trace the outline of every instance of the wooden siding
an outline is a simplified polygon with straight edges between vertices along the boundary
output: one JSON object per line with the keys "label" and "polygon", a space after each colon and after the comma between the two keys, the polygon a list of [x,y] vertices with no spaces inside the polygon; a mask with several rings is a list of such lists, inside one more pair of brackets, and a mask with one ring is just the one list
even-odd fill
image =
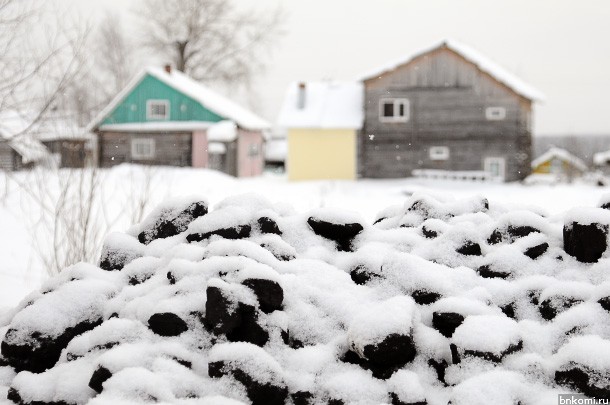
{"label": "wooden siding", "polygon": [[[358,149],[360,177],[407,177],[415,169],[483,170],[484,157],[503,157],[506,161],[506,181],[523,179],[530,171],[529,163],[531,159],[531,102],[518,95],[452,51],[445,48],[440,48],[390,72],[365,82],[365,125],[359,137]],[[410,118],[408,122],[396,123],[380,122],[379,109],[380,100],[385,98],[405,98],[409,100]],[[431,146],[447,146],[450,150],[450,158],[446,161],[433,161],[429,159],[428,150]],[[506,112],[505,118],[499,121],[487,120],[486,107],[503,107]]]}
{"label": "wooden siding", "polygon": [[0,141],[0,170],[4,170],[9,171],[16,170],[16,159],[17,157],[15,152],[6,141]]}
{"label": "wooden siding", "polygon": [[[103,120],[102,125],[107,124],[138,123],[146,122],[171,121],[198,121],[217,122],[224,119],[220,116],[206,109],[198,102],[151,76],[147,74],[143,79],[107,117]],[[168,119],[164,120],[154,119],[148,119],[146,113],[148,100],[165,100],[169,101],[170,107],[170,113]]]}
{"label": "wooden siding", "polygon": [[[155,165],[163,165],[187,167],[192,165],[192,146],[191,133],[161,133],[147,134],[141,133],[133,134],[129,133],[101,132],[99,135],[99,167],[109,167],[124,163],[137,163]],[[155,159],[135,160],[131,158],[131,139],[136,138],[146,138],[155,140]]]}

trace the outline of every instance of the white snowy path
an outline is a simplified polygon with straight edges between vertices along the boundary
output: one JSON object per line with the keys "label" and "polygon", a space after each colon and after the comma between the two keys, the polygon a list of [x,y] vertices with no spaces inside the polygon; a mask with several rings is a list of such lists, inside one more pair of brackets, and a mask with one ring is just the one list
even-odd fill
{"label": "white snowy path", "polygon": [[[513,207],[540,207],[549,214],[558,215],[575,206],[595,206],[603,194],[610,192],[608,188],[582,184],[547,186],[527,186],[515,183],[507,184],[497,184],[451,181],[420,180],[411,178],[388,180],[288,182],[284,175],[268,174],[258,178],[236,179],[211,171],[198,169],[156,168],[151,172],[137,166],[122,166],[103,172],[103,196],[109,217],[119,216],[120,220],[113,222],[111,230],[123,231],[130,225],[129,217],[119,215],[126,210],[125,201],[141,192],[146,179],[152,179],[148,201],[148,211],[166,198],[184,195],[199,195],[205,197],[213,205],[230,195],[252,192],[261,194],[273,202],[286,202],[301,212],[322,206],[343,208],[358,212],[371,222],[376,214],[387,206],[404,202],[408,194],[418,191],[453,196],[457,199],[475,195],[487,196],[491,204],[501,204]],[[25,192],[9,180],[9,193],[5,196],[7,178],[0,175],[0,315],[15,305],[31,291],[38,288],[47,275],[32,244],[33,224],[38,214],[32,204],[23,203],[28,198]],[[32,174],[22,173],[16,175],[19,181],[27,184]]]}

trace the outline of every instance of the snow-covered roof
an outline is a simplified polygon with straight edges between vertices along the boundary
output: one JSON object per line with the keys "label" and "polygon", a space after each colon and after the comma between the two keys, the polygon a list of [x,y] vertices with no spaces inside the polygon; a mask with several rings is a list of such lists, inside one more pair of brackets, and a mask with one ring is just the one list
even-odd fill
{"label": "snow-covered roof", "polygon": [[[288,88],[283,106],[279,116],[278,125],[282,127],[293,128],[353,128],[358,129],[362,127],[363,121],[363,87],[361,83],[353,82],[332,82],[309,82],[302,84],[293,82]],[[300,91],[304,91],[304,98],[301,102]]]}
{"label": "snow-covered roof", "polygon": [[180,131],[187,131],[206,130],[215,123],[200,121],[161,121],[159,122],[131,123],[117,124],[108,124],[100,125],[98,129],[106,131],[129,132],[157,132]]}
{"label": "snow-covered roof", "polygon": [[263,130],[271,127],[270,123],[252,112],[221,95],[179,71],[173,69],[170,74],[165,69],[153,67],[148,67],[135,77],[113,100],[104,110],[102,110],[88,126],[88,130],[94,130],[124,99],[141,81],[147,75],[152,76],[165,84],[186,95],[199,103],[205,108],[224,118],[234,121],[239,126],[246,129],[255,130]]}
{"label": "snow-covered roof", "polygon": [[598,166],[605,165],[609,163],[610,161],[610,150],[602,152],[596,153],[595,152],[593,159],[595,165]]}
{"label": "snow-covered roof", "polygon": [[283,162],[286,160],[288,149],[288,145],[286,139],[273,139],[266,142],[265,149],[265,161],[270,162]]}
{"label": "snow-covered roof", "polygon": [[237,126],[234,122],[230,121],[221,121],[209,127],[207,134],[207,138],[209,142],[233,142],[237,138],[238,132]]}
{"label": "snow-covered roof", "polygon": [[16,151],[22,158],[23,163],[25,164],[42,160],[50,156],[47,148],[41,142],[34,138],[30,132],[32,128],[32,121],[25,116],[15,111],[3,111],[0,115],[0,137],[7,141],[10,147]]}
{"label": "snow-covered roof", "polygon": [[406,57],[371,71],[359,78],[364,81],[378,77],[401,66],[406,64],[423,55],[438,49],[444,47],[460,55],[467,60],[475,65],[482,71],[488,74],[511,89],[516,93],[528,99],[535,101],[543,101],[545,98],[544,94],[518,77],[487,57],[471,47],[453,39],[447,39],[431,47],[419,51]]}
{"label": "snow-covered roof", "polygon": [[588,170],[586,164],[579,158],[575,156],[566,150],[561,148],[555,147],[551,147],[549,150],[538,157],[531,162],[531,167],[534,168],[545,162],[550,160],[554,158],[557,158],[572,165],[580,170],[584,171]]}
{"label": "snow-covered roof", "polygon": [[220,142],[210,142],[208,145],[208,153],[211,154],[226,154],[227,150],[226,146],[224,143]]}
{"label": "snow-covered roof", "polygon": [[78,125],[75,119],[68,116],[52,115],[46,117],[40,122],[35,131],[35,138],[41,141],[68,140],[75,140],[88,141],[94,138],[94,136],[84,128]]}

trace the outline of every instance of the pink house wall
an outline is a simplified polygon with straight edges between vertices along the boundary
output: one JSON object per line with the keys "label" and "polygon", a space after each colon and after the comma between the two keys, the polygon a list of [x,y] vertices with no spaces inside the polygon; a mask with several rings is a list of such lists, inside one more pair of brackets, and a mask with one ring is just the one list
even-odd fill
{"label": "pink house wall", "polygon": [[192,167],[199,168],[204,168],[208,167],[208,144],[207,135],[206,131],[194,131],[192,135]]}
{"label": "pink house wall", "polygon": [[[239,177],[248,177],[261,175],[264,168],[264,146],[262,133],[257,131],[248,131],[239,129],[237,159],[238,168],[237,172]],[[251,152],[255,146],[258,152],[255,156]]]}

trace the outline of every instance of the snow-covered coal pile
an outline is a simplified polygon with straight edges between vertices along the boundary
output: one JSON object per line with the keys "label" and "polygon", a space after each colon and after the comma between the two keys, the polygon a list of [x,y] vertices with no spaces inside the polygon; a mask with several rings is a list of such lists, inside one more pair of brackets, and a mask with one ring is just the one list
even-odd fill
{"label": "snow-covered coal pile", "polygon": [[538,405],[556,403],[558,393],[580,393],[599,398],[610,398],[610,254],[608,246],[610,211],[600,208],[574,209],[558,219],[533,210],[521,211],[492,206],[483,198],[461,201],[442,201],[423,195],[413,195],[403,205],[385,209],[373,224],[346,210],[321,209],[301,214],[253,195],[228,198],[210,210],[206,201],[194,198],[168,202],[126,233],[108,235],[98,267],[81,263],[67,269],[21,303],[1,329],[0,393],[13,403],[30,405],[167,403],[190,404],[367,404]]}

